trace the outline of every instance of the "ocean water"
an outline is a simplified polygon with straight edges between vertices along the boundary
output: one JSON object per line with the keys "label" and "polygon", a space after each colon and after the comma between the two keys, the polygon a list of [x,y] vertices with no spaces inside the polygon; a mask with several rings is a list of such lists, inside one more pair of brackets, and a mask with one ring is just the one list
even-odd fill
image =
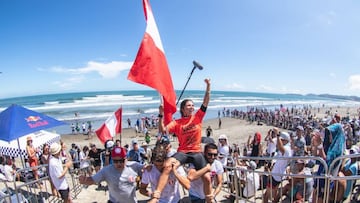
{"label": "ocean water", "polygon": [[[97,129],[114,111],[121,107],[123,108],[123,128],[128,126],[126,121],[129,117],[134,125],[136,119],[147,116],[157,115],[160,102],[158,92],[151,90],[146,90],[142,91],[115,91],[93,92],[66,93],[60,94],[39,95],[4,99],[0,99],[0,111],[2,111],[12,104],[16,104],[21,105],[32,110],[40,112],[69,124],[52,129],[61,134],[70,133],[70,124],[80,123],[91,121],[93,125],[93,129]],[[218,117],[218,111],[222,111],[225,108],[236,109],[246,111],[248,108],[253,107],[273,109],[278,108],[282,105],[286,107],[294,107],[298,108],[309,105],[313,107],[328,106],[347,106],[360,105],[354,101],[333,99],[315,96],[309,96],[290,94],[275,94],[247,92],[212,91],[207,113],[205,119],[210,119]],[[199,108],[202,102],[204,91],[199,91],[189,90],[184,92],[182,99],[189,98],[194,101],[195,107]],[[173,117],[178,118],[180,114],[177,112]],[[180,96],[180,90],[175,93]]]}

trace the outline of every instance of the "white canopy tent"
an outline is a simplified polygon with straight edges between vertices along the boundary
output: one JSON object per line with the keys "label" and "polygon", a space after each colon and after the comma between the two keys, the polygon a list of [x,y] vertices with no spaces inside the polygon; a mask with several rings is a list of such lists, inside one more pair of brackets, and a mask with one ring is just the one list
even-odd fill
{"label": "white canopy tent", "polygon": [[40,152],[42,151],[42,148],[45,143],[51,144],[51,143],[60,141],[60,135],[55,133],[50,132],[43,130],[42,130],[22,136],[9,142],[1,140],[0,141],[0,153],[1,155],[5,155],[13,157],[16,157],[27,158],[26,147],[26,141],[27,137],[31,137],[33,141],[33,145],[35,148],[39,148]]}

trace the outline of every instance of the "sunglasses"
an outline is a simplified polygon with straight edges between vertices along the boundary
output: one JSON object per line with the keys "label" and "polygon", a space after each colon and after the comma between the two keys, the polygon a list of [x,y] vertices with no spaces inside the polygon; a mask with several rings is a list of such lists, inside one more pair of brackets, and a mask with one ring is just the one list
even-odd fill
{"label": "sunglasses", "polygon": [[121,163],[119,164],[124,163],[125,160],[124,159],[114,160],[115,159],[112,160],[114,164]]}
{"label": "sunglasses", "polygon": [[227,139],[219,139],[219,141],[225,141]]}
{"label": "sunglasses", "polygon": [[157,159],[153,162],[164,162],[164,160],[158,159]]}
{"label": "sunglasses", "polygon": [[211,156],[217,157],[218,155],[218,153],[207,153],[208,156],[213,157]]}

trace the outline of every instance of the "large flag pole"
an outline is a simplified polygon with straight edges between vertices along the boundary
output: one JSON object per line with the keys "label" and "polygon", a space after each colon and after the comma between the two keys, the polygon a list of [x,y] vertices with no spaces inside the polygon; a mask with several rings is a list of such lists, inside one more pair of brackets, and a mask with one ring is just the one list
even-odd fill
{"label": "large flag pole", "polygon": [[120,108],[121,109],[121,113],[119,114],[120,126],[119,130],[120,142],[122,146],[122,104]]}

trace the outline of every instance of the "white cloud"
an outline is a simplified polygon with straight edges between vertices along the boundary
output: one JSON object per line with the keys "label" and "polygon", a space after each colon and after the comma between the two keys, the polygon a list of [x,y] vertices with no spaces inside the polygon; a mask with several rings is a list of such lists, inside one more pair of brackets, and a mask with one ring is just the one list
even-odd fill
{"label": "white cloud", "polygon": [[236,83],[231,83],[233,84],[229,84],[225,85],[225,88],[231,90],[237,90],[244,89],[244,86],[240,84]]}
{"label": "white cloud", "polygon": [[49,69],[53,72],[61,73],[78,74],[86,74],[94,72],[96,72],[104,78],[114,78],[118,76],[122,71],[130,69],[133,62],[111,61],[113,62],[105,63],[97,62],[93,61],[89,61],[85,67],[75,68],[51,67],[53,68]]}
{"label": "white cloud", "polygon": [[324,14],[322,14],[318,16],[318,22],[325,25],[331,25],[333,24],[337,14],[335,13],[337,12],[331,11],[328,12]]}
{"label": "white cloud", "polygon": [[269,92],[274,91],[274,88],[273,88],[269,86],[264,85],[260,85],[255,89],[262,91],[271,91]]}
{"label": "white cloud", "polygon": [[67,80],[61,81],[54,81],[53,84],[63,89],[67,90],[71,89],[76,86],[75,85],[80,83],[85,80],[85,77],[81,76],[76,76],[78,77],[72,77],[65,79]]}
{"label": "white cloud", "polygon": [[351,75],[348,80],[349,84],[350,91],[351,90],[360,90],[360,75]]}
{"label": "white cloud", "polygon": [[331,78],[336,78],[336,74],[332,72],[330,73],[329,74]]}

